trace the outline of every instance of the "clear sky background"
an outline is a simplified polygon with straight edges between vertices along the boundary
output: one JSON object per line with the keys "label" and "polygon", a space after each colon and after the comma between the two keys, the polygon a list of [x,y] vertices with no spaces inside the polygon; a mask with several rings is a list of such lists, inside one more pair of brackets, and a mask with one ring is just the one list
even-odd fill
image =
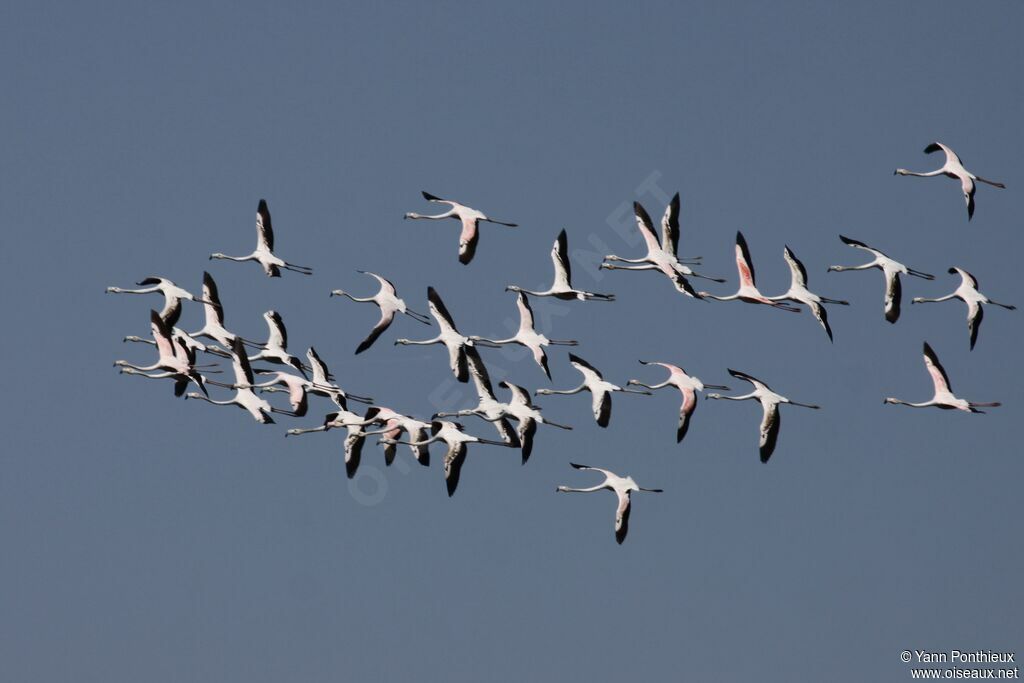
{"label": "clear sky background", "polygon": [[[8,3],[0,14],[4,332],[4,445],[0,460],[0,679],[14,681],[661,680],[907,680],[901,649],[1022,649],[1021,340],[1024,313],[990,309],[972,353],[961,302],[909,307],[909,297],[948,294],[959,281],[946,268],[965,266],[994,299],[1024,305],[1020,276],[1022,6],[1019,2],[667,3],[396,4],[386,7],[265,3]],[[550,243],[566,227],[579,286],[617,294],[616,303],[536,305],[549,337],[581,339],[578,351],[614,382],[663,376],[636,359],[676,362],[706,381],[748,391],[725,368],[746,370],[795,400],[822,404],[823,410],[784,409],[780,445],[767,467],[757,460],[758,405],[701,401],[684,444],[674,443],[678,395],[617,396],[609,429],[594,425],[587,395],[540,399],[546,414],[575,431],[540,428],[530,464],[502,448],[472,448],[455,498],[445,496],[438,446],[430,469],[411,463],[406,448],[388,470],[378,448],[368,443],[357,487],[344,479],[340,433],[284,439],[286,427],[315,425],[332,406],[316,400],[309,417],[262,428],[241,411],[174,399],[169,384],[117,375],[114,359],[150,363],[151,351],[120,339],[148,332],[147,313],[161,298],[104,295],[104,288],[161,274],[196,292],[207,268],[219,282],[229,327],[249,338],[264,338],[263,310],[281,311],[296,353],[314,344],[345,387],[417,416],[474,403],[471,387],[453,383],[442,348],[393,347],[395,336],[419,338],[429,330],[405,318],[359,358],[351,353],[377,318],[374,308],[327,297],[333,287],[369,295],[375,288],[356,268],[389,275],[412,307],[423,311],[427,285],[437,287],[464,333],[499,335],[517,318],[508,284],[547,286]],[[682,251],[734,285],[733,235],[745,231],[764,292],[780,293],[790,281],[781,251],[787,243],[807,265],[812,290],[853,303],[830,309],[836,340],[832,346],[809,314],[687,300],[654,273],[597,272],[595,255],[640,256],[628,207],[637,198],[656,216],[677,189],[682,192]],[[838,242],[842,231],[938,278],[904,282],[904,316],[894,327],[883,320],[880,273],[825,273],[828,264],[860,264],[865,255]],[[458,199],[522,227],[486,226],[473,264],[458,264],[456,223],[403,222],[404,211],[429,211],[420,190]],[[570,460],[608,467],[666,493],[635,497],[629,539],[615,545],[613,495],[556,496],[555,485],[590,486],[597,478],[568,468]],[[920,353],[924,339],[934,346],[962,397],[1005,402],[984,416],[883,406],[885,395],[924,401],[932,392]],[[271,203],[280,255],[317,271],[269,281],[255,265],[207,261],[209,252],[249,253],[258,198]],[[929,171],[942,161],[920,152],[933,139],[952,145],[976,173],[1008,184],[1004,191],[981,185],[970,225],[956,182],[893,177],[895,166]],[[550,385],[528,357],[487,349],[491,373],[528,386],[572,387],[579,377],[556,348]],[[185,304],[184,328],[200,327],[201,307]],[[470,417],[467,430],[491,438],[491,426]]]}

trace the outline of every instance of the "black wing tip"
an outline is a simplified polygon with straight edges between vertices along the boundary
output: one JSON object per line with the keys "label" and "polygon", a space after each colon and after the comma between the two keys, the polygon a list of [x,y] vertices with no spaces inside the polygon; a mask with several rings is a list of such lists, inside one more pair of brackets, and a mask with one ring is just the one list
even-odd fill
{"label": "black wing tip", "polygon": [[440,200],[440,198],[432,194],[425,191],[421,191],[422,196],[429,201],[435,201]]}
{"label": "black wing tip", "polygon": [[589,466],[576,463],[570,462],[570,466],[576,469],[587,469],[590,467]]}
{"label": "black wing tip", "polygon": [[927,355],[931,356],[935,356],[934,351],[930,345],[926,340],[923,344],[923,352]]}
{"label": "black wing tip", "polygon": [[943,149],[937,142],[932,142],[923,149],[924,153],[930,154]]}

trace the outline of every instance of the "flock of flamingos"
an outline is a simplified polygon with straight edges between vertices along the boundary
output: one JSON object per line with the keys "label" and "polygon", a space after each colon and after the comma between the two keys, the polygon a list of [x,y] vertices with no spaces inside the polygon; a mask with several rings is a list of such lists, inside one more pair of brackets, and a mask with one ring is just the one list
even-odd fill
{"label": "flock of flamingos", "polygon": [[[149,277],[138,282],[139,289],[107,288],[110,293],[163,294],[163,309],[150,311],[151,339],[129,336],[125,340],[155,345],[157,359],[146,367],[118,359],[115,364],[123,374],[174,381],[174,395],[242,408],[261,424],[273,423],[272,413],[300,417],[307,414],[310,395],[330,399],[336,408],[317,427],[288,429],[287,435],[345,429],[344,451],[347,476],[355,476],[366,437],[378,436],[388,465],[394,460],[398,444],[408,445],[417,462],[429,466],[429,444],[442,441],[447,447],[443,463],[448,496],[455,492],[470,443],[519,448],[524,465],[530,456],[537,425],[572,429],[545,419],[527,388],[503,380],[498,385],[511,393],[505,402],[497,397],[479,348],[517,344],[529,349],[540,370],[551,380],[546,347],[556,345],[577,346],[574,340],[551,340],[535,328],[530,297],[554,297],[564,300],[611,302],[615,296],[573,288],[566,231],[561,231],[552,247],[553,283],[546,291],[534,291],[510,284],[505,290],[515,292],[520,321],[516,335],[502,340],[462,334],[436,290],[428,288],[429,317],[408,307],[389,280],[375,273],[358,271],[375,280],[379,288],[373,296],[359,297],[339,289],[330,294],[379,307],[380,319],[354,353],[367,351],[387,330],[398,313],[425,325],[437,324],[437,335],[423,340],[396,339],[396,345],[445,345],[451,370],[461,383],[473,379],[480,400],[477,405],[452,413],[438,413],[426,422],[374,403],[372,398],[349,393],[338,384],[315,349],[310,346],[303,360],[288,352],[287,332],[281,314],[268,310],[264,315],[269,333],[264,343],[245,339],[228,330],[216,282],[207,272],[198,297],[163,277]],[[766,296],[757,289],[753,262],[742,233],[736,235],[735,253],[739,286],[730,296],[695,289],[690,280],[701,279],[724,284],[725,280],[696,272],[701,260],[678,257],[680,200],[677,193],[664,212],[659,231],[642,205],[634,203],[636,223],[648,251],[637,259],[608,255],[600,267],[612,270],[653,270],[664,274],[678,291],[688,297],[764,305],[795,313],[805,306],[832,340],[825,305],[849,305],[846,301],[822,297],[808,289],[807,270],[788,245],[783,254],[791,272],[791,285],[783,295]],[[606,381],[599,370],[571,352],[568,361],[583,376],[580,385],[569,389],[537,389],[535,395],[590,393],[594,419],[601,428],[609,425],[613,393],[647,394],[671,386],[681,395],[676,435],[677,443],[684,439],[697,403],[697,392],[729,390],[726,386],[706,384],[672,363],[639,361],[669,373],[659,384],[630,379],[625,387]],[[754,387],[743,395],[706,394],[704,398],[737,401],[756,400],[764,410],[759,431],[760,460],[767,464],[778,440],[781,404],[817,409],[816,405],[796,402],[772,390],[764,381],[729,368],[729,375]],[[900,275],[933,280],[935,276],[909,267],[865,243],[840,235],[842,242],[871,256],[871,260],[856,266],[829,266],[829,271],[880,269],[885,280],[884,318],[892,324],[899,318],[902,295]],[[514,223],[498,221],[468,206],[423,192],[424,200],[448,208],[438,215],[405,214],[405,219],[455,219],[461,223],[458,260],[469,265],[477,249],[481,223],[516,227]],[[209,258],[257,262],[268,277],[280,277],[283,270],[310,275],[313,269],[284,261],[274,253],[274,234],[266,201],[260,200],[257,212],[257,247],[245,257],[213,253]],[[615,538],[621,545],[627,534],[632,492],[660,492],[605,469],[572,463],[573,468],[598,472],[604,480],[588,488],[557,487],[559,492],[591,492],[606,489],[616,494]],[[924,343],[924,363],[933,383],[933,398],[919,403],[886,397],[885,403],[976,412],[1000,403],[967,401],[954,395],[948,377],[932,347]],[[960,284],[951,294],[933,299],[914,297],[912,304],[960,299],[966,304],[970,347],[974,349],[986,304],[1013,310],[1014,306],[993,301],[979,291],[976,277],[954,266],[947,272],[959,276]],[[936,141],[923,150],[944,153],[943,167],[923,174],[897,168],[896,174],[922,177],[947,176],[960,182],[970,221],[978,182],[1005,187],[969,172],[950,148]],[[440,418],[476,416],[492,424],[500,439],[487,439],[468,434],[461,423]],[[195,302],[204,307],[205,325],[191,333],[178,327],[184,301]],[[216,363],[198,363],[198,352],[230,360],[234,376],[231,382],[214,379]],[[261,393],[286,392],[289,408],[273,406]],[[209,395],[210,385],[234,392],[220,401]],[[353,402],[367,405],[360,415],[349,408]],[[255,367],[261,361],[280,368]]]}

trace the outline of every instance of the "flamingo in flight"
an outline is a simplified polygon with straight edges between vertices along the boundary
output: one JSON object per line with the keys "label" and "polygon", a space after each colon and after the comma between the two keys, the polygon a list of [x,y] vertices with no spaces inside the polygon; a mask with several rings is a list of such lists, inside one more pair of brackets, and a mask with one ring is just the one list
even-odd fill
{"label": "flamingo in flight", "polygon": [[[141,289],[128,289],[117,287],[107,287],[106,293],[136,294],[159,293],[164,296],[164,305],[159,314],[162,319],[174,336],[181,338],[190,350],[217,353],[217,351],[209,349],[192,335],[177,327],[182,311],[182,300],[199,302],[207,306],[215,304],[205,298],[199,298],[177,285],[169,279],[156,276],[151,276],[137,282]],[[153,344],[153,340],[140,337],[136,335],[130,335],[125,337],[123,341]]]}
{"label": "flamingo in flight", "polygon": [[517,292],[517,305],[520,316],[520,322],[518,331],[514,336],[506,339],[494,340],[472,335],[471,340],[487,342],[494,345],[516,344],[526,347],[531,351],[535,361],[550,381],[551,376],[546,353],[544,347],[551,345],[577,346],[579,342],[572,340],[551,340],[536,331],[533,313],[527,297],[523,292]]}
{"label": "flamingo in flight", "polygon": [[424,324],[430,325],[429,318],[408,308],[403,300],[398,297],[393,283],[377,274],[367,271],[358,271],[359,273],[371,276],[379,282],[380,287],[377,293],[370,297],[358,298],[349,293],[339,289],[331,291],[330,296],[344,296],[355,302],[371,302],[377,305],[380,310],[381,317],[368,336],[360,343],[355,352],[357,355],[368,349],[391,324],[397,312],[403,313]]}
{"label": "flamingo in flight", "polygon": [[[451,370],[459,382],[467,382],[469,377],[466,358],[466,351],[477,343],[472,339],[461,334],[456,327],[451,316],[440,297],[433,287],[428,287],[428,306],[431,314],[440,327],[439,336],[426,340],[414,341],[402,338],[396,340],[395,345],[423,345],[444,344],[448,351]],[[480,341],[479,344],[488,345],[489,342]]]}
{"label": "flamingo in flight", "polygon": [[[628,259],[613,255],[605,256],[606,261],[642,264],[633,266],[622,266],[609,263],[601,263],[601,268],[611,270],[656,270],[662,272],[671,280],[678,291],[693,298],[701,298],[686,278],[696,277],[724,283],[724,279],[711,277],[697,273],[682,262],[677,255],[677,250],[679,235],[679,213],[680,201],[677,192],[669,204],[662,220],[662,236],[660,244],[654,230],[653,223],[648,213],[639,202],[634,202],[634,211],[638,229],[646,244],[647,254],[643,259]],[[697,263],[700,259],[688,259],[692,263]]]}
{"label": "flamingo in flight", "polygon": [[912,303],[940,302],[957,298],[967,304],[967,321],[970,339],[970,350],[974,350],[983,316],[983,305],[991,304],[1010,310],[1016,310],[1016,306],[999,303],[990,299],[978,290],[978,280],[971,274],[960,267],[952,267],[947,271],[951,274],[959,274],[961,278],[961,283],[955,291],[945,296],[932,299],[921,297],[912,298]]}
{"label": "flamingo in flight", "polygon": [[775,301],[765,296],[757,289],[754,268],[746,241],[742,233],[738,231],[736,235],[735,257],[740,283],[737,293],[727,296],[717,296],[703,291],[699,292],[700,298],[709,298],[721,301],[737,300],[753,304],[762,304],[792,312],[799,312],[799,309]]}
{"label": "flamingo in flight", "polygon": [[497,400],[487,369],[478,351],[474,348],[467,348],[465,352],[467,360],[469,374],[473,379],[479,399],[477,406],[473,409],[463,410],[453,413],[435,413],[434,419],[441,417],[477,415],[493,424],[501,437],[503,442],[517,448],[521,445],[518,437],[506,418],[508,406]]}
{"label": "flamingo in flight", "polygon": [[378,422],[378,408],[370,406],[363,418],[339,406],[339,410],[326,415],[323,422],[320,426],[312,428],[294,428],[287,431],[285,436],[294,436],[308,433],[325,432],[338,428],[345,428],[347,432],[343,445],[344,453],[344,460],[347,478],[352,479],[357,472],[361,459],[362,450],[367,433],[361,428]]}
{"label": "flamingo in flight", "polygon": [[396,439],[381,439],[382,444],[398,443],[414,446],[425,446],[438,441],[443,441],[448,447],[444,460],[444,472],[447,492],[449,497],[453,495],[457,488],[467,453],[469,444],[476,443],[508,447],[514,447],[513,444],[480,438],[464,432],[464,427],[461,423],[443,420],[434,420],[431,424],[431,436],[425,440],[415,441],[403,441]]}
{"label": "flamingo in flight", "polygon": [[506,286],[506,291],[522,292],[540,297],[553,297],[563,300],[574,300],[587,301],[591,300],[604,301],[614,301],[614,295],[594,293],[573,288],[571,281],[571,268],[568,251],[566,230],[562,229],[552,247],[551,257],[554,268],[554,280],[552,286],[546,291],[531,291],[515,285]]}
{"label": "flamingo in flight", "polygon": [[791,282],[789,290],[784,294],[767,298],[773,301],[790,301],[806,305],[825,331],[830,341],[833,341],[833,334],[823,304],[850,305],[847,301],[822,297],[810,291],[807,287],[807,272],[803,264],[795,255],[789,247],[784,246],[784,257],[791,271]]}
{"label": "flamingo in flight", "polygon": [[424,215],[413,212],[404,214],[404,219],[420,219],[437,220],[449,218],[461,221],[462,229],[460,236],[458,260],[464,265],[469,264],[475,253],[479,240],[479,223],[488,222],[509,227],[518,227],[517,224],[495,220],[490,218],[483,213],[454,201],[443,199],[422,190],[422,196],[429,202],[449,205],[449,210],[441,214],[435,215]]}
{"label": "flamingo in flight", "polygon": [[738,401],[753,399],[758,401],[762,405],[763,414],[760,426],[760,439],[759,446],[761,463],[767,463],[775,449],[780,427],[780,404],[787,404],[818,410],[820,406],[796,402],[771,390],[765,383],[745,373],[729,369],[728,371],[732,376],[750,383],[754,386],[754,391],[749,394],[738,396],[725,396],[715,393],[706,394],[705,399],[718,399]]}
{"label": "flamingo in flight", "polygon": [[680,367],[669,363],[645,361],[640,360],[640,364],[661,366],[669,371],[669,377],[659,384],[649,385],[634,379],[628,380],[627,385],[636,385],[644,387],[652,391],[666,387],[671,386],[677,389],[682,397],[676,434],[677,443],[681,443],[689,428],[689,421],[697,405],[696,392],[707,389],[730,390],[728,386],[704,384],[700,379],[689,375]]}
{"label": "flamingo in flight", "polygon": [[998,402],[972,402],[957,397],[953,394],[947,374],[930,345],[926,341],[923,346],[924,361],[934,386],[934,394],[931,400],[918,403],[913,403],[890,397],[884,399],[884,404],[891,404],[904,405],[915,408],[934,407],[946,410],[959,410],[972,413],[984,413],[979,407],[997,407],[1002,405]]}
{"label": "flamingo in flight", "polygon": [[570,353],[569,358],[570,362],[583,376],[583,383],[578,387],[568,390],[537,389],[536,394],[541,395],[553,395],[557,394],[570,395],[586,390],[592,394],[592,411],[597,424],[604,429],[609,424],[612,406],[611,392],[617,392],[650,395],[648,391],[628,389],[615,385],[604,380],[602,375],[597,369],[581,358]]}
{"label": "flamingo in flight", "polygon": [[[408,433],[411,443],[425,440],[431,425],[388,408],[381,406],[375,406],[376,411],[375,415],[376,419],[384,424],[383,428],[377,431],[366,432],[365,436],[381,434],[385,437],[382,441],[384,445],[385,465],[390,466],[393,462],[396,454],[397,440],[403,432]],[[413,456],[422,466],[429,466],[430,462],[429,445],[410,445]]]}
{"label": "flamingo in flight", "polygon": [[[151,331],[154,343],[159,354],[157,362],[149,366],[139,366],[120,359],[113,364],[125,373],[140,375],[150,378],[172,378],[176,379],[175,396],[181,396],[190,381],[206,394],[207,390],[204,385],[204,378],[196,371],[195,350],[189,348],[181,337],[173,335],[172,331],[156,311],[151,310]],[[156,374],[146,374],[154,370],[162,371]]]}
{"label": "flamingo in flight", "polygon": [[[237,336],[225,328],[224,323],[225,318],[223,308],[220,302],[219,292],[216,283],[210,274],[204,271],[203,278],[203,290],[204,326],[199,330],[189,334],[193,337],[204,337],[215,341],[226,349],[231,349]],[[259,344],[242,338],[243,343],[248,346],[262,348]]]}
{"label": "flamingo in flight", "polygon": [[191,392],[187,394],[186,398],[200,399],[216,405],[226,406],[233,405],[245,410],[258,422],[262,424],[270,424],[274,423],[270,413],[280,411],[272,407],[268,402],[257,395],[253,390],[254,380],[253,373],[241,339],[235,338],[231,354],[235,380],[233,386],[235,393],[231,400],[221,401],[212,399],[199,393]]}
{"label": "flamingo in flight", "polygon": [[606,489],[615,493],[618,501],[615,520],[615,534],[616,542],[621,545],[628,534],[631,505],[631,492],[645,492],[662,493],[663,489],[653,489],[640,487],[631,476],[621,477],[609,470],[575,463],[569,463],[574,469],[595,471],[604,475],[605,479],[598,485],[586,488],[573,488],[562,485],[557,487],[557,492],[573,492],[588,493]]}
{"label": "flamingo in flight", "polygon": [[895,175],[923,177],[931,177],[943,175],[960,181],[962,192],[966,203],[969,222],[973,216],[975,208],[974,196],[976,191],[976,182],[982,182],[1004,190],[1005,184],[991,181],[976,175],[967,170],[958,156],[952,149],[940,142],[933,142],[924,149],[924,153],[929,154],[940,151],[944,152],[945,158],[943,166],[931,172],[913,172],[899,167],[894,171]]}
{"label": "flamingo in flight", "polygon": [[263,316],[268,326],[268,339],[259,352],[249,357],[250,362],[261,360],[293,367],[306,378],[306,369],[303,363],[297,358],[287,352],[287,331],[280,314],[273,310],[264,312]]}
{"label": "flamingo in flight", "polygon": [[274,237],[270,213],[265,200],[260,198],[257,213],[256,223],[257,231],[257,247],[251,254],[244,256],[228,256],[222,253],[214,253],[210,255],[210,259],[222,259],[241,262],[248,261],[255,261],[259,263],[268,277],[280,277],[280,269],[284,269],[307,275],[312,275],[312,268],[289,263],[276,256],[273,252],[274,246]]}
{"label": "flamingo in flight", "polygon": [[313,347],[309,347],[306,354],[312,373],[312,379],[307,388],[307,392],[332,399],[340,408],[347,409],[347,399],[366,404],[373,404],[373,398],[348,393],[339,387],[336,383],[332,382],[333,378],[326,364],[321,358]]}
{"label": "flamingo in flight", "polygon": [[839,235],[840,240],[849,246],[863,250],[873,254],[875,258],[870,262],[857,266],[829,266],[828,271],[840,272],[845,271],[864,270],[876,268],[883,272],[886,284],[884,303],[885,320],[894,324],[900,316],[902,291],[900,275],[903,274],[933,281],[935,276],[909,268],[903,264],[890,258],[879,250],[875,249],[860,241]]}

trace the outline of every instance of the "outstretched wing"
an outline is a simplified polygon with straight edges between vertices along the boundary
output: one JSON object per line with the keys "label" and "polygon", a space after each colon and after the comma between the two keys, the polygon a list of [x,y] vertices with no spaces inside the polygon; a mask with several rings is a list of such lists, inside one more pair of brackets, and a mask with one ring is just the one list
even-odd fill
{"label": "outstretched wing", "polygon": [[679,229],[680,197],[678,191],[668,205],[662,220],[662,246],[663,250],[677,256],[680,227]]}
{"label": "outstretched wing", "polygon": [[265,199],[260,199],[257,212],[256,223],[257,230],[258,248],[262,247],[267,251],[273,251],[274,245],[274,236],[272,227],[271,216]]}
{"label": "outstretched wing", "polygon": [[615,537],[618,544],[622,544],[627,535],[631,506],[630,491],[617,491],[618,503],[616,511],[615,528]]}
{"label": "outstretched wing", "polygon": [[571,268],[568,251],[567,242],[567,235],[565,229],[562,229],[553,245],[551,256],[555,272],[554,285],[554,289],[571,289]]}
{"label": "outstretched wing", "polygon": [[763,403],[763,415],[760,427],[760,458],[762,463],[767,463],[775,449],[780,427],[780,412],[778,404],[774,402]]}
{"label": "outstretched wing", "polygon": [[461,469],[464,463],[467,451],[466,443],[462,441],[450,444],[444,458],[444,471],[447,491],[449,498],[453,495],[457,488],[461,473]]}
{"label": "outstretched wing", "polygon": [[788,246],[784,246],[784,257],[791,271],[792,284],[799,287],[806,288],[807,282],[807,273],[803,264],[795,255]]}
{"label": "outstretched wing", "polygon": [[886,289],[884,303],[885,319],[891,323],[895,323],[899,319],[901,308],[902,288],[899,273],[886,271]]}
{"label": "outstretched wing", "polygon": [[748,286],[752,287],[756,286],[756,277],[752,261],[746,241],[741,232],[737,232],[736,239],[736,260],[739,277],[741,282],[741,286]]}
{"label": "outstretched wing", "polygon": [[681,404],[677,429],[677,443],[681,443],[688,430],[690,419],[695,410],[697,403],[695,390],[689,387],[681,390],[683,399]]}
{"label": "outstretched wing", "polygon": [[478,219],[474,216],[465,215],[461,217],[462,225],[462,230],[460,235],[459,252],[459,261],[464,265],[470,263],[475,254],[479,240]]}
{"label": "outstretched wing", "polygon": [[731,369],[727,369],[730,375],[737,378],[751,383],[758,389],[770,391],[770,387],[762,381],[748,374]]}
{"label": "outstretched wing", "polygon": [[923,346],[924,359],[927,370],[931,376],[936,394],[943,393],[952,393],[951,386],[947,375],[933,350],[926,341]]}
{"label": "outstretched wing", "polygon": [[612,397],[610,391],[598,391],[592,394],[592,408],[595,419],[600,427],[605,428],[609,425],[612,406]]}
{"label": "outstretched wing", "polygon": [[638,229],[645,242],[649,254],[657,253],[662,248],[655,233],[652,220],[647,212],[639,202],[634,202],[634,212]]}
{"label": "outstretched wing", "polygon": [[355,352],[357,355],[370,348],[383,332],[388,329],[394,318],[395,314],[395,309],[391,309],[387,310],[381,309],[381,318],[373,328],[367,337],[360,343]]}
{"label": "outstretched wing", "polygon": [[970,348],[972,351],[975,346],[980,328],[983,319],[984,313],[982,305],[976,300],[972,299],[968,304],[968,324],[970,335]]}

